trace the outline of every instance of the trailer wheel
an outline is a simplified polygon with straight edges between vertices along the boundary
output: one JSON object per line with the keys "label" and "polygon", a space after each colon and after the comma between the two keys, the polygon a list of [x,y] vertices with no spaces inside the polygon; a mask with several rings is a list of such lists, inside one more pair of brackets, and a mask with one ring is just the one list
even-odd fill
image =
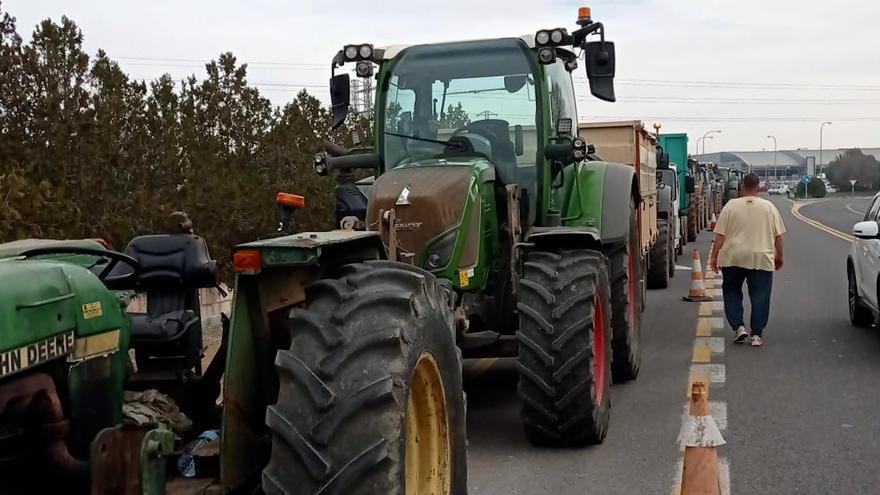
{"label": "trailer wheel", "polygon": [[521,281],[521,299],[518,305],[520,321],[518,366],[520,375],[518,393],[522,403],[522,418],[527,437],[534,445],[567,446],[601,443],[606,434],[610,417],[611,341],[609,285],[605,255],[593,250],[562,250],[557,252],[531,252],[524,264],[524,275]]}
{"label": "trailer wheel", "polygon": [[268,494],[319,493],[356,493],[366,495],[424,493],[453,495],[466,494],[465,406],[461,378],[461,354],[455,346],[448,292],[439,285],[432,275],[410,266],[391,262],[370,262],[345,266],[339,279],[317,281],[307,291],[307,307],[290,312],[291,346],[278,352],[275,361],[280,381],[277,403],[267,408],[266,421],[272,435],[271,458],[262,475],[262,489]]}
{"label": "trailer wheel", "polygon": [[669,271],[669,267],[674,265],[670,259],[669,227],[666,220],[658,220],[658,237],[649,254],[650,258],[650,268],[648,272],[647,279],[648,288],[655,289],[662,289],[668,287]]}
{"label": "trailer wheel", "polygon": [[635,202],[631,201],[630,227],[627,238],[624,243],[613,247],[607,252],[611,287],[611,292],[613,340],[612,345],[613,353],[612,368],[614,382],[622,382],[637,378],[641,360],[640,339],[640,323],[644,286],[640,287],[642,280],[643,264],[640,258],[640,247]]}

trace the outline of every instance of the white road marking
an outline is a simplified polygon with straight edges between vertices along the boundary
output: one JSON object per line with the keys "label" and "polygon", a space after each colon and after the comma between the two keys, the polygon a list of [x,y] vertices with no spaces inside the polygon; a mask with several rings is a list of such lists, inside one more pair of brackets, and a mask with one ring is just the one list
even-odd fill
{"label": "white road marking", "polygon": [[730,470],[730,465],[729,460],[725,457],[721,457],[719,460],[719,471],[720,491],[721,495],[731,495]]}
{"label": "white road marking", "polygon": [[726,380],[726,369],[724,364],[691,364],[690,371],[691,375],[700,375],[709,377],[710,384],[724,384]]}
{"label": "white road marking", "polygon": [[709,294],[713,296],[721,296],[724,294],[723,293],[722,289],[718,288],[714,288],[709,290],[708,289]]}
{"label": "white road marking", "polygon": [[852,207],[854,203],[850,203],[845,206],[847,210],[861,216],[863,216],[865,212],[863,211],[857,210]]}
{"label": "white road marking", "polygon": [[675,270],[688,271],[692,271],[692,267],[689,267],[680,265],[676,265],[675,268]]}

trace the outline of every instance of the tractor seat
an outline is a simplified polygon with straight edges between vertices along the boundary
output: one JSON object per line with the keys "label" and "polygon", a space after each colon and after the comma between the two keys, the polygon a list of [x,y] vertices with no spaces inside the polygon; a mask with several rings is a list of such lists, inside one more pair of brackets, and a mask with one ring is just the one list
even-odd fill
{"label": "tractor seat", "polygon": [[196,323],[199,323],[199,318],[193,310],[177,310],[152,317],[144,313],[132,313],[132,336],[141,341],[164,341],[173,340],[181,335]]}
{"label": "tractor seat", "polygon": [[152,368],[182,372],[195,368],[197,374],[201,373],[202,340],[199,289],[214,287],[216,283],[216,261],[210,258],[205,241],[197,235],[183,233],[140,236],[129,242],[124,252],[138,260],[141,269],[135,287],[146,295],[146,313],[131,313],[132,322],[131,339],[139,370]]}

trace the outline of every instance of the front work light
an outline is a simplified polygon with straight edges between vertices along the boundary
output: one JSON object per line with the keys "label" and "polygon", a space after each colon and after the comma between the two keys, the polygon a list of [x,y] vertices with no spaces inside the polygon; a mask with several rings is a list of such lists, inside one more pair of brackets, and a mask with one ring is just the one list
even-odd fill
{"label": "front work light", "polygon": [[554,29],[550,34],[550,39],[553,43],[557,45],[563,42],[565,35],[564,31],[561,29]]}
{"label": "front work light", "polygon": [[370,77],[373,73],[373,68],[372,63],[366,60],[361,61],[357,62],[355,70],[357,76],[363,78]]}
{"label": "front work light", "polygon": [[357,58],[358,54],[358,47],[355,45],[348,45],[344,47],[344,55],[347,61],[353,61]]}
{"label": "front work light", "polygon": [[541,30],[536,33],[535,37],[535,41],[537,45],[545,45],[549,43],[550,39],[550,32],[545,30]]}
{"label": "front work light", "polygon": [[543,47],[538,49],[538,59],[541,64],[551,64],[555,62],[556,56],[554,48],[547,47]]}
{"label": "front work light", "polygon": [[359,47],[358,52],[359,56],[363,59],[368,59],[372,58],[373,53],[373,49],[372,45],[364,44]]}

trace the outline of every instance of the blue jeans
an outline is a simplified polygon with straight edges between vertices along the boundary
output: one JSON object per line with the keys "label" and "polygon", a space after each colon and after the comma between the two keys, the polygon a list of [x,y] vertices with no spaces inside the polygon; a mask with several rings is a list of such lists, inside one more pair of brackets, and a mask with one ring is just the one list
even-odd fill
{"label": "blue jeans", "polygon": [[752,309],[750,317],[751,334],[761,336],[768,322],[769,317],[773,272],[761,270],[749,269],[738,267],[722,267],[723,282],[722,286],[725,314],[727,320],[735,332],[743,323],[743,295],[742,290],[743,282],[747,282]]}

